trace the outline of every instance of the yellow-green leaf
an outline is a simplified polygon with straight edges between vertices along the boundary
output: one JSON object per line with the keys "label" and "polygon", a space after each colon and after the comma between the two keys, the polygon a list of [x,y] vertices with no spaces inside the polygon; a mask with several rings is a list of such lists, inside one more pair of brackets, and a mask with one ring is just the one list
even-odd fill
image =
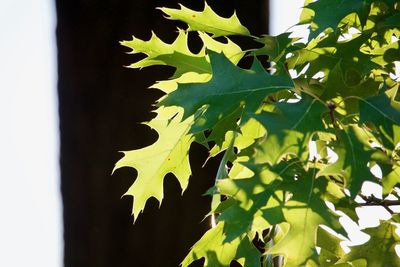
{"label": "yellow-green leaf", "polygon": [[233,35],[242,35],[249,36],[250,34],[247,28],[242,25],[239,20],[235,12],[230,18],[224,18],[217,15],[205,2],[205,6],[203,11],[195,11],[188,8],[180,4],[180,9],[166,8],[160,8],[167,16],[168,19],[175,20],[179,20],[185,22],[189,26],[188,31],[202,31],[212,33],[213,37]]}
{"label": "yellow-green leaf", "polygon": [[242,263],[242,267],[259,267],[260,257],[260,253],[248,239],[247,235],[243,235],[230,242],[225,242],[224,223],[220,221],[217,226],[207,231],[203,236],[193,247],[182,263],[182,267],[187,267],[191,263],[202,258],[205,258],[204,267],[229,267],[232,260],[237,260]]}
{"label": "yellow-green leaf", "polygon": [[124,195],[130,195],[134,197],[132,212],[136,220],[139,213],[143,210],[148,199],[154,197],[161,203],[163,196],[163,182],[165,174],[172,173],[177,178],[183,190],[186,189],[191,172],[188,155],[190,146],[194,139],[193,134],[187,134],[193,122],[193,116],[181,121],[182,117],[182,113],[179,109],[172,107],[162,107],[157,110],[157,116],[147,124],[159,134],[158,140],[153,144],[145,148],[124,152],[124,157],[117,162],[114,170],[123,167],[128,167],[135,168],[138,174],[134,183]]}
{"label": "yellow-green leaf", "polygon": [[201,51],[197,54],[192,53],[188,48],[187,39],[187,35],[183,30],[179,30],[178,36],[172,44],[168,44],[163,41],[153,33],[149,41],[144,41],[135,37],[129,41],[122,41],[121,44],[131,49],[130,54],[135,54],[142,53],[147,54],[145,58],[127,66],[133,68],[141,68],[156,65],[169,65],[176,68],[175,76],[178,77],[186,72],[206,73],[210,73],[211,69],[210,64],[206,61],[204,50]]}
{"label": "yellow-green leaf", "polygon": [[357,246],[351,247],[351,252],[345,255],[341,259],[338,263],[352,262],[356,260],[366,260],[366,267],[390,267],[400,266],[400,259],[395,250],[395,246],[400,243],[400,237],[396,233],[396,226],[387,221],[381,221],[380,225],[375,228],[366,228],[365,232],[370,235],[370,239],[364,244]]}

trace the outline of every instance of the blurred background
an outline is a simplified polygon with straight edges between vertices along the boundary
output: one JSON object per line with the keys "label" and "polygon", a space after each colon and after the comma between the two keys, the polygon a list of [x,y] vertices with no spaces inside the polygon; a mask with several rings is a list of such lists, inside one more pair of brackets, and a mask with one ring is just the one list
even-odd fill
{"label": "blurred background", "polygon": [[[205,168],[200,168],[208,154],[204,149],[195,146],[191,158],[193,173],[189,187],[182,197],[177,181],[169,175],[165,181],[165,197],[160,209],[156,201],[150,199],[144,212],[133,226],[131,214],[131,198],[121,198],[136,176],[134,169],[120,169],[111,177],[111,170],[121,155],[118,151],[136,149],[151,144],[157,138],[154,132],[139,123],[152,117],[151,106],[160,95],[157,91],[145,89],[157,81],[172,75],[172,69],[154,67],[140,71],[124,68],[137,58],[125,53],[129,51],[120,45],[119,41],[132,39],[132,35],[147,40],[152,30],[165,41],[172,42],[176,35],[176,27],[184,25],[163,19],[161,12],[155,8],[160,6],[177,7],[177,0],[54,0],[1,0],[0,5],[0,123],[0,165],[1,169],[0,206],[0,266],[82,267],[137,266],[144,267],[177,266],[194,243],[209,226],[208,220],[203,220],[210,204],[210,199],[201,195],[213,184],[216,161],[209,162]],[[210,0],[209,4],[218,14],[229,16],[236,10],[241,21],[253,34],[280,33],[296,22],[303,0],[278,1],[256,0],[250,2],[237,0],[224,1]],[[199,10],[203,8],[203,0],[181,1],[185,6]]]}

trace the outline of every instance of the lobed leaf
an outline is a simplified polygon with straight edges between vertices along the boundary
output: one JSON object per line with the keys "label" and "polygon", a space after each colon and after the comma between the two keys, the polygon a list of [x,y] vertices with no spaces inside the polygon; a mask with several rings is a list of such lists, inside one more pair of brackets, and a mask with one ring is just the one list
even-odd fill
{"label": "lobed leaf", "polygon": [[147,124],[152,128],[156,130],[159,136],[158,140],[153,144],[145,148],[123,152],[125,156],[116,163],[114,170],[123,167],[130,167],[136,169],[138,174],[135,181],[125,194],[133,196],[134,200],[133,204],[132,213],[136,221],[139,213],[143,210],[148,199],[154,197],[161,203],[163,196],[163,180],[165,175],[172,172],[178,180],[183,190],[186,189],[191,172],[188,155],[190,146],[194,140],[194,136],[188,132],[193,122],[193,115],[182,122],[182,113],[176,107],[161,107],[156,111],[157,116]]}
{"label": "lobed leaf", "polygon": [[230,18],[224,18],[219,16],[205,3],[204,11],[197,12],[199,11],[194,11],[180,4],[180,9],[166,8],[158,8],[166,14],[168,19],[175,20],[179,20],[185,22],[189,26],[188,31],[201,31],[211,33],[215,37],[233,35],[241,35],[250,36],[248,29],[241,24],[235,12]]}
{"label": "lobed leaf", "polygon": [[[340,239],[320,227],[345,235],[336,214],[327,207],[326,201],[356,221],[358,217],[355,211],[359,204],[354,200],[366,180],[382,184],[384,195],[392,193],[400,183],[400,108],[394,62],[399,60],[399,3],[395,0],[374,1],[370,0],[306,0],[299,24],[310,24],[310,41],[302,45],[288,33],[272,36],[253,37],[234,14],[229,18],[220,17],[206,3],[203,11],[195,11],[181,5],[179,9],[160,8],[169,19],[182,21],[188,25],[187,31],[197,31],[204,47],[195,55],[188,47],[188,33],[180,29],[176,40],[171,44],[164,43],[154,33],[148,42],[136,38],[121,43],[131,48],[133,54],[144,53],[146,57],[130,66],[136,68],[158,65],[168,65],[176,68],[175,75],[168,80],[158,82],[151,87],[161,89],[166,95],[159,100],[157,116],[147,124],[158,132],[160,138],[153,144],[145,148],[126,152],[115,168],[132,167],[138,171],[137,179],[126,194],[134,196],[133,213],[136,219],[150,197],[154,197],[161,203],[163,196],[163,180],[166,174],[174,173],[184,191],[191,174],[188,155],[191,144],[194,140],[210,150],[209,158],[224,152],[218,169],[215,186],[207,192],[213,199],[211,211],[218,223],[195,244],[182,263],[186,267],[194,261],[204,258],[204,266],[230,266],[234,261],[245,267],[257,267],[271,263],[274,256],[283,256],[284,267],[313,266],[363,267],[378,266],[400,266],[393,247],[400,242],[391,223],[383,221],[379,227],[366,230],[372,237],[365,245],[353,247],[347,255],[340,247]],[[240,35],[254,38],[254,47],[244,51],[230,39],[214,38],[232,35]],[[237,66],[245,56],[253,56],[254,60],[250,70]],[[267,65],[271,63],[273,74],[266,70],[256,57],[268,55]],[[375,164],[382,170],[382,180],[378,180],[370,170]],[[312,156],[309,144],[315,140],[318,154]],[[392,220],[399,221],[397,215],[393,215]],[[338,158],[333,161],[332,150]],[[350,197],[344,192],[350,190]]]}
{"label": "lobed leaf", "polygon": [[332,264],[338,261],[345,253],[340,244],[343,240],[334,235],[323,228],[319,227],[317,231],[317,241],[316,245],[321,248],[319,255],[319,260],[322,267],[328,266],[332,266]]}
{"label": "lobed leaf", "polygon": [[356,125],[349,125],[338,131],[337,136],[337,141],[332,142],[331,148],[338,155],[338,160],[334,163],[327,166],[320,171],[317,175],[333,175],[337,174],[343,176],[345,180],[345,187],[349,189],[351,196],[355,197],[359,192],[364,181],[376,181],[368,165],[371,160],[371,157],[374,152],[368,141],[370,139],[364,130]]}
{"label": "lobed leaf", "polygon": [[308,144],[313,134],[318,131],[324,131],[325,127],[322,121],[322,116],[329,111],[325,105],[309,96],[304,94],[299,102],[295,103],[278,102],[275,106],[276,112],[264,112],[254,117],[267,129],[267,136],[266,140],[261,142],[257,149],[257,154],[256,156],[259,161],[267,161],[273,164],[277,163],[282,157],[288,154],[292,154],[304,160],[308,159]]}
{"label": "lobed leaf", "polygon": [[282,184],[281,189],[289,191],[292,195],[289,200],[280,206],[285,220],[289,225],[288,231],[279,243],[273,246],[269,253],[275,254],[284,255],[284,266],[289,267],[308,266],[307,264],[314,266],[319,266],[319,261],[317,252],[315,248],[316,244],[317,232],[320,225],[325,225],[331,228],[339,231],[344,235],[344,231],[338,221],[338,216],[328,209],[323,199],[323,195],[326,191],[327,184],[327,180],[315,177],[316,169],[310,169],[306,172],[299,175],[297,179],[291,179]]}
{"label": "lobed leaf", "polygon": [[136,38],[130,41],[123,41],[121,44],[132,49],[131,54],[143,53],[147,55],[144,59],[138,61],[130,65],[131,68],[141,68],[156,65],[168,65],[176,68],[176,72],[175,76],[179,76],[187,72],[206,73],[210,73],[211,69],[209,64],[206,59],[204,54],[204,50],[199,52],[198,54],[194,54],[189,50],[187,42],[187,35],[184,31],[179,30],[178,36],[172,44],[168,44],[164,42],[153,33],[150,40],[146,41]]}
{"label": "lobed leaf", "polygon": [[313,38],[325,30],[329,28],[333,29],[335,32],[338,27],[341,20],[345,18],[348,14],[354,13],[358,15],[361,21],[362,25],[365,25],[367,16],[369,12],[369,5],[367,5],[368,0],[354,0],[350,1],[336,0],[317,0],[319,1],[312,2],[304,7],[313,11],[314,15],[312,19],[310,38]]}
{"label": "lobed leaf", "polygon": [[259,267],[259,262],[260,254],[258,251],[250,241],[246,235],[243,235],[230,242],[225,242],[224,223],[220,222],[217,226],[207,231],[203,236],[193,247],[182,263],[182,267],[187,267],[191,263],[202,258],[205,258],[204,267],[228,267],[233,260],[237,260],[242,263],[242,267]]}
{"label": "lobed leaf", "polygon": [[265,97],[272,93],[282,90],[292,88],[293,84],[292,80],[286,72],[282,72],[277,75],[272,75],[266,72],[256,58],[250,70],[240,68],[230,62],[224,55],[209,51],[210,60],[213,74],[212,78],[209,82],[200,84],[180,84],[176,90],[172,92],[160,101],[159,105],[172,106],[181,106],[184,110],[184,119],[193,114],[205,106],[205,110],[196,121],[191,131],[197,132],[209,129],[215,126],[218,121],[224,119],[240,107],[244,109],[243,113],[253,113],[259,108]]}
{"label": "lobed leaf", "polygon": [[395,246],[400,243],[400,237],[396,233],[396,226],[387,221],[381,221],[379,226],[375,228],[368,228],[364,231],[370,235],[370,239],[364,244],[357,246],[351,247],[351,252],[344,255],[337,263],[353,262],[360,259],[366,261],[366,267],[377,267],[400,266],[400,259],[395,250]]}
{"label": "lobed leaf", "polygon": [[360,122],[365,123],[369,122],[374,124],[379,132],[382,143],[386,148],[393,150],[400,141],[400,102],[396,101],[395,99],[398,89],[398,85],[393,88],[389,90],[383,91],[377,96],[370,97],[366,99],[359,99],[360,113]]}
{"label": "lobed leaf", "polygon": [[262,48],[256,49],[253,53],[256,55],[269,55],[269,61],[276,62],[280,62],[282,58],[287,52],[286,50],[290,50],[292,44],[296,39],[289,38],[290,33],[283,33],[276,36],[265,35],[261,37],[256,39],[256,41],[264,45]]}

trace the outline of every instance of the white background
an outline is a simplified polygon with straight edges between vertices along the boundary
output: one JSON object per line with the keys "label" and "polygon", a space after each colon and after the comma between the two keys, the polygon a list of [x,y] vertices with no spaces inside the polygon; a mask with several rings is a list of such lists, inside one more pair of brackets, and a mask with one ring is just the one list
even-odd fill
{"label": "white background", "polygon": [[52,0],[0,0],[0,149],[0,267],[62,267],[62,237],[61,206],[59,190],[58,149],[58,119],[56,95],[56,86],[55,13]]}

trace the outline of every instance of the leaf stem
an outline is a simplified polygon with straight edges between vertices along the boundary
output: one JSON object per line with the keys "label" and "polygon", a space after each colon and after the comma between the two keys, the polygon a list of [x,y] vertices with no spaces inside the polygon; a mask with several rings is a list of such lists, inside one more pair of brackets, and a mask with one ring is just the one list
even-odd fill
{"label": "leaf stem", "polygon": [[[234,152],[233,148],[234,146],[234,142],[237,136],[237,132],[235,131],[228,147],[225,152],[223,157],[218,167],[217,173],[215,179],[214,185],[216,185],[218,181],[219,180],[227,177],[228,175],[227,164],[229,160],[232,156]],[[221,202],[221,195],[219,194],[215,194],[212,196],[211,209],[211,210],[215,210],[215,209]],[[212,213],[211,218],[211,227],[213,228],[217,225],[218,221],[216,213]]]}

